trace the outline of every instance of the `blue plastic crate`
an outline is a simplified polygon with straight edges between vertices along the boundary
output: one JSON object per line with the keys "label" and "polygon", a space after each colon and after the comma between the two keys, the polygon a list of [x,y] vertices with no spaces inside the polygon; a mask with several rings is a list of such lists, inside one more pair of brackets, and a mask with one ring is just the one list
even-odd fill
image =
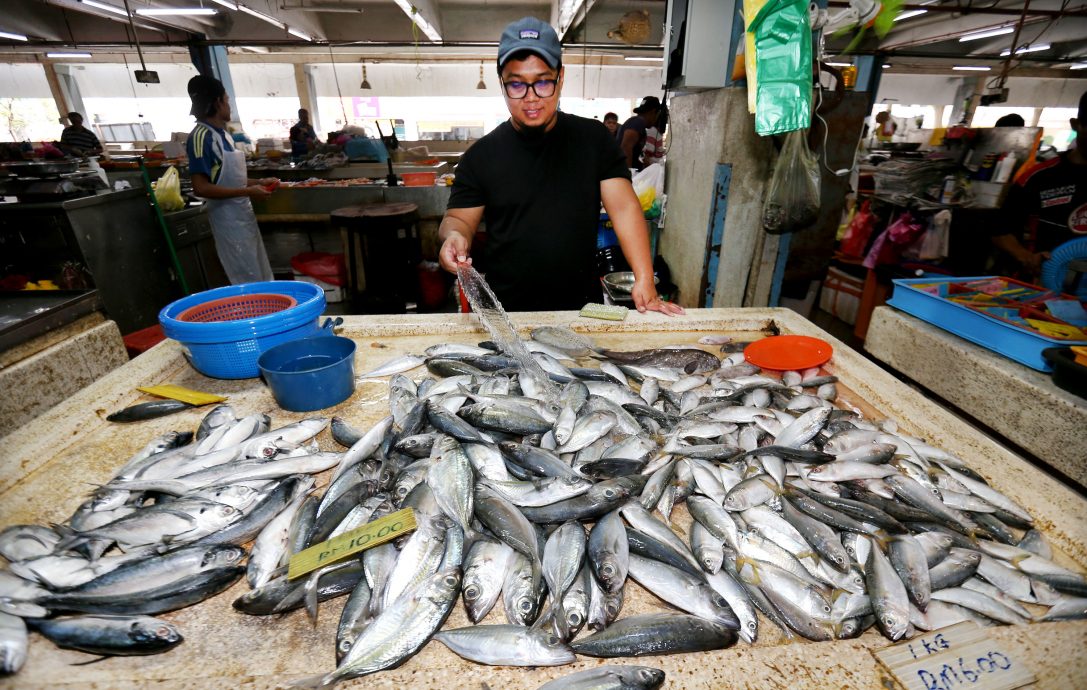
{"label": "blue plastic crate", "polygon": [[914,287],[919,284],[928,285],[936,283],[962,283],[997,278],[997,276],[981,276],[977,277],[957,277],[906,279],[894,280],[894,292],[887,304],[972,342],[1034,369],[1045,372],[1052,371],[1052,366],[1041,356],[1045,348],[1078,345],[1087,345],[1087,341],[1078,341],[1050,338],[1017,327],[985,314]]}

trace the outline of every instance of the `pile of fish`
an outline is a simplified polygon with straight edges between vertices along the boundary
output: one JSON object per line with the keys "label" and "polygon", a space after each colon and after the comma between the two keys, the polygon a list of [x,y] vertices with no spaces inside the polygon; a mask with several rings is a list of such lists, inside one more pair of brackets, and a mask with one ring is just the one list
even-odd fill
{"label": "pile of fish", "polygon": [[[0,534],[0,552],[11,564],[0,575],[0,661],[5,672],[16,672],[26,654],[26,625],[59,645],[99,654],[147,654],[167,650],[182,640],[171,623],[148,617],[204,600],[245,577],[251,589],[232,604],[240,613],[269,616],[303,608],[315,620],[320,602],[346,594],[335,641],[337,668],[297,684],[316,688],[396,667],[433,639],[467,660],[501,666],[555,666],[573,663],[578,655],[613,658],[715,650],[758,638],[761,614],[788,635],[820,640],[855,637],[874,625],[892,641],[962,621],[1016,624],[1087,617],[1087,577],[1058,565],[1027,511],[989,485],[957,457],[901,432],[892,420],[866,421],[857,410],[835,408],[836,380],[815,370],[767,375],[735,352],[723,359],[694,345],[633,352],[606,350],[567,328],[538,328],[524,344],[550,380],[521,375],[520,362],[490,343],[434,345],[422,356],[398,357],[363,378],[388,377],[389,415],[363,433],[337,417],[330,434],[346,451],[322,453],[313,442],[328,420],[311,418],[270,431],[265,415],[238,418],[227,405],[212,410],[195,434],[173,433],[156,439],[130,460],[63,525],[10,527]],[[417,528],[410,534],[292,581],[285,576],[289,555],[403,508],[414,510]],[[656,688],[664,682],[663,671],[641,666],[603,666],[552,681],[544,688]],[[620,616],[631,581],[669,605],[654,613]],[[441,630],[459,598],[473,626]],[[314,477],[332,469],[327,488],[318,496]],[[430,374],[414,380],[406,373],[424,365]]]}

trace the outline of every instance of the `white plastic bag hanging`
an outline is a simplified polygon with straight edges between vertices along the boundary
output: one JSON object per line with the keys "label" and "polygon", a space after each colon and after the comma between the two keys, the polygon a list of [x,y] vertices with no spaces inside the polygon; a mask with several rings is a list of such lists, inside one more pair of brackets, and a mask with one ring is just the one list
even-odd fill
{"label": "white plastic bag hanging", "polygon": [[936,213],[932,218],[928,230],[924,236],[918,252],[920,259],[924,261],[939,261],[949,256],[949,229],[952,218],[951,212],[946,209]]}

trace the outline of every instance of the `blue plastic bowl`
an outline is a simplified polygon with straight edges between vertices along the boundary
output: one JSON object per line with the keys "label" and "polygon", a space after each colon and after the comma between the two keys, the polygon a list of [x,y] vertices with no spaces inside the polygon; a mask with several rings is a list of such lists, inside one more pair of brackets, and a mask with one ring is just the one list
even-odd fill
{"label": "blue plastic bowl", "polygon": [[[323,290],[314,284],[298,281],[269,281],[222,287],[187,296],[168,305],[160,311],[159,320],[166,336],[178,341],[185,349],[194,368],[206,376],[223,379],[255,378],[261,374],[256,361],[261,353],[276,345],[315,334],[318,330],[318,318],[325,309],[326,302]],[[177,320],[177,316],[189,308],[216,299],[254,293],[273,293],[294,297],[298,305],[283,311],[255,318],[220,322],[193,322]]]}
{"label": "blue plastic bowl", "polygon": [[319,410],[339,404],[351,396],[355,388],[354,358],[356,343],[348,338],[332,335],[305,338],[277,345],[262,353],[258,360],[258,366],[277,403],[284,410],[299,412]]}

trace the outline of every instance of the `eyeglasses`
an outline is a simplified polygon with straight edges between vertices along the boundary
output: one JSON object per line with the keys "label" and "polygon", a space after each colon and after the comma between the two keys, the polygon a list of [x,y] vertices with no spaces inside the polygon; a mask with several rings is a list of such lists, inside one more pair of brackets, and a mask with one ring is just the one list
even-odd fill
{"label": "eyeglasses", "polygon": [[517,81],[504,82],[503,85],[506,95],[512,99],[522,99],[526,97],[530,87],[537,97],[542,98],[548,98],[555,94],[557,84],[557,80],[553,79],[543,79],[530,84],[525,82]]}

